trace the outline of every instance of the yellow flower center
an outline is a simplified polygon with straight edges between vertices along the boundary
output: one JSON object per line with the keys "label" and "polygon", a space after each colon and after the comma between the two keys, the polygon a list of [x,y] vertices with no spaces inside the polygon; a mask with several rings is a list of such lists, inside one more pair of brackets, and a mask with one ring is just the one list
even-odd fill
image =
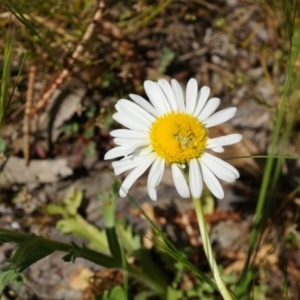
{"label": "yellow flower center", "polygon": [[206,148],[208,136],[207,135],[207,131],[203,124],[196,118],[189,114],[173,112],[164,115],[156,119],[150,130],[150,137],[152,146],[157,155],[165,159],[167,164],[177,163],[182,164],[186,163],[191,159],[200,157]]}

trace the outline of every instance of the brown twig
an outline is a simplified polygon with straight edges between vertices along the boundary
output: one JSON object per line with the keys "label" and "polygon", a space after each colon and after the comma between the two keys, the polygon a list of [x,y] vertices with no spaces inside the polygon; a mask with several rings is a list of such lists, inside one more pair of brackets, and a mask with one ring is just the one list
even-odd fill
{"label": "brown twig", "polygon": [[30,155],[30,116],[32,104],[33,95],[34,87],[36,72],[36,67],[32,66],[29,71],[29,78],[27,91],[26,98],[25,111],[23,123],[23,147],[24,157],[26,165],[29,165]]}
{"label": "brown twig", "polygon": [[90,38],[95,28],[97,22],[101,19],[105,5],[104,6],[104,1],[100,0],[99,3],[98,8],[94,16],[92,22],[88,26],[81,40],[77,46],[75,50],[68,61],[68,68],[63,69],[57,78],[53,82],[50,86],[40,97],[38,101],[36,106],[31,108],[31,115],[37,114],[40,110],[46,106],[48,100],[53,94],[66,80],[72,73],[71,69],[74,64],[78,58],[82,53],[87,42]]}

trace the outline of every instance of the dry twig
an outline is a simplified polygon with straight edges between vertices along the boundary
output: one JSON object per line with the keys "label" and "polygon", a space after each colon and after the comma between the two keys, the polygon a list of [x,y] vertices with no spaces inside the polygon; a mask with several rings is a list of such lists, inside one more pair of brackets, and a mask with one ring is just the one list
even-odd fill
{"label": "dry twig", "polygon": [[50,86],[40,97],[38,101],[36,106],[31,108],[31,115],[37,114],[40,110],[46,106],[48,100],[53,94],[66,80],[72,73],[71,69],[75,62],[82,53],[85,45],[92,35],[95,28],[97,22],[101,19],[105,5],[104,6],[104,1],[100,0],[99,3],[98,8],[94,16],[92,21],[87,28],[81,40],[77,46],[75,50],[68,61],[68,68],[63,69],[57,78],[53,82]]}
{"label": "dry twig", "polygon": [[23,122],[23,145],[24,159],[27,166],[29,165],[30,155],[30,116],[32,104],[33,95],[34,87],[36,72],[36,68],[37,67],[33,66],[30,69],[29,74],[29,78],[27,92],[26,97],[25,112]]}

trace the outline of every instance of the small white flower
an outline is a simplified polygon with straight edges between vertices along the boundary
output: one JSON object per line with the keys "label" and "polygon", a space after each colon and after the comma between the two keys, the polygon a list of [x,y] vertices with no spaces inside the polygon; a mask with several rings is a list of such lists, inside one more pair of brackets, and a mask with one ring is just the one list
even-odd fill
{"label": "small white flower", "polygon": [[[195,198],[200,198],[203,188],[203,181],[215,196],[220,199],[224,198],[224,193],[220,183],[216,177],[228,182],[234,182],[239,176],[238,170],[226,162],[206,152],[207,148],[217,152],[224,152],[223,146],[234,144],[242,140],[241,134],[233,134],[211,139],[208,136],[207,128],[224,123],[235,115],[237,109],[233,107],[225,109],[213,114],[221,102],[219,98],[208,99],[210,91],[209,87],[203,86],[198,93],[198,85],[196,79],[190,79],[187,85],[185,96],[183,90],[177,81],[173,79],[170,83],[163,79],[156,82],[148,80],[143,85],[151,103],[140,96],[131,93],[130,97],[134,102],[123,99],[119,100],[116,105],[117,112],[112,117],[128,129],[121,129],[110,132],[117,146],[106,153],[105,159],[113,159],[119,157],[125,157],[112,163],[116,176],[128,170],[133,169],[122,183],[120,190],[120,196],[125,197],[133,183],[151,166],[148,177],[147,186],[149,195],[152,200],[158,199],[156,189],[162,178],[165,166],[171,166],[174,183],[179,195],[185,198],[190,197],[190,193]],[[188,164],[188,174],[189,182],[188,184],[182,171]]]}

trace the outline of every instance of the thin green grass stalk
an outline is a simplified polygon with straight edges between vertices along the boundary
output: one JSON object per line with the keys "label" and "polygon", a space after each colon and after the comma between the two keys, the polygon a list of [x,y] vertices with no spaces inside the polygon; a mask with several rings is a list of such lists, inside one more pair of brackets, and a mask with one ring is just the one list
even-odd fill
{"label": "thin green grass stalk", "polygon": [[[247,258],[241,279],[240,284],[237,289],[237,296],[240,297],[246,294],[247,286],[246,282],[249,275],[249,270],[251,257],[255,249],[258,249],[261,235],[263,231],[263,225],[265,225],[270,214],[271,201],[273,198],[276,187],[279,177],[284,156],[284,151],[290,134],[293,121],[293,115],[296,109],[296,98],[292,102],[290,116],[288,122],[288,126],[283,134],[283,141],[281,151],[275,169],[275,173],[272,174],[276,156],[275,155],[281,132],[288,100],[293,80],[294,67],[295,57],[297,57],[300,46],[297,38],[296,42],[293,46],[286,79],[283,90],[283,95],[282,99],[276,120],[275,127],[272,138],[271,144],[263,177],[255,213],[251,232]],[[291,1],[290,5],[286,2],[290,0],[282,0],[284,12],[288,11],[293,21],[290,26],[294,25],[294,14],[289,8],[296,4],[294,0]],[[296,81],[299,84],[298,78]],[[270,187],[270,182],[271,184],[271,190]]]}
{"label": "thin green grass stalk", "polygon": [[203,245],[204,251],[211,269],[220,293],[223,297],[223,299],[227,300],[231,300],[234,298],[233,297],[227,288],[222,278],[218,269],[218,266],[214,257],[213,251],[210,243],[209,236],[203,210],[203,207],[200,199],[193,198],[193,201],[197,217]]}
{"label": "thin green grass stalk", "polygon": [[125,300],[128,300],[129,283],[128,280],[128,271],[124,269],[123,272],[123,285],[125,297]]}
{"label": "thin green grass stalk", "polygon": [[151,6],[140,13],[136,16],[127,21],[120,21],[118,25],[121,27],[125,27],[127,28],[126,32],[131,32],[136,30],[140,27],[145,25],[148,23],[163,11],[167,6],[171,4],[172,0],[167,0],[163,2],[156,5]]}
{"label": "thin green grass stalk", "polygon": [[8,89],[10,81],[11,64],[12,48],[12,35],[8,34],[7,40],[5,45],[4,58],[3,68],[2,75],[1,91],[0,100],[0,129],[8,106]]}
{"label": "thin green grass stalk", "polygon": [[297,9],[297,4],[298,0],[280,0],[282,8],[285,17],[286,25],[286,29],[290,44],[292,44],[292,42],[294,30],[295,21]]}
{"label": "thin green grass stalk", "polygon": [[297,106],[299,103],[299,90],[297,89],[300,85],[300,74],[299,72],[294,75],[294,69],[295,63],[299,57],[300,45],[300,26],[298,26],[295,34],[293,40],[294,41],[293,46],[292,52],[291,59],[287,76],[290,77],[290,85],[284,87],[285,91],[284,90],[284,95],[290,95],[291,87],[295,87],[295,92],[293,92],[291,98],[290,109],[288,113],[287,112],[288,116],[284,131],[283,131],[281,148],[280,149],[280,157],[277,161],[276,167],[274,173],[273,180],[270,189],[270,197],[273,198],[275,193],[277,183],[281,174],[282,166],[286,149],[289,142],[290,137],[292,129],[294,122]]}
{"label": "thin green grass stalk", "polygon": [[[300,77],[299,72],[295,72],[295,67],[298,57],[299,59],[300,43],[300,26],[295,27],[295,20],[297,8],[297,0],[281,0],[282,5],[285,16],[286,24],[286,29],[288,33],[290,39],[291,47],[291,51],[290,60],[287,73],[286,84],[284,85],[283,94],[284,102],[286,103],[291,95],[290,110],[286,114],[288,115],[286,125],[284,126],[285,130],[283,132],[282,137],[282,141],[280,149],[280,157],[277,161],[276,167],[274,173],[273,180],[270,189],[270,197],[273,198],[278,180],[281,173],[283,161],[286,150],[289,140],[296,112],[298,101],[299,96],[297,87],[299,86],[300,82]],[[295,88],[295,92],[291,93],[293,87]]]}
{"label": "thin green grass stalk", "polygon": [[158,240],[154,241],[159,245],[160,249],[164,251],[166,253],[171,257],[179,262],[188,269],[205,282],[209,284],[214,290],[218,291],[218,287],[217,286],[207,275],[203,273],[194,266],[175,246],[167,237],[158,227],[146,214],[134,199],[128,194],[129,199],[142,214],[149,222],[155,231],[156,235],[157,233],[161,239],[161,240],[156,239]]}
{"label": "thin green grass stalk", "polygon": [[12,0],[7,0],[6,5],[6,6],[11,13],[19,20],[32,35],[37,37],[39,42],[41,43],[44,48],[49,54],[54,62],[59,66],[62,67],[62,64],[57,56],[52,50],[51,47],[49,47],[48,43],[44,40],[34,27],[27,19],[24,12],[23,13],[22,8],[20,5],[16,5],[14,1]]}

